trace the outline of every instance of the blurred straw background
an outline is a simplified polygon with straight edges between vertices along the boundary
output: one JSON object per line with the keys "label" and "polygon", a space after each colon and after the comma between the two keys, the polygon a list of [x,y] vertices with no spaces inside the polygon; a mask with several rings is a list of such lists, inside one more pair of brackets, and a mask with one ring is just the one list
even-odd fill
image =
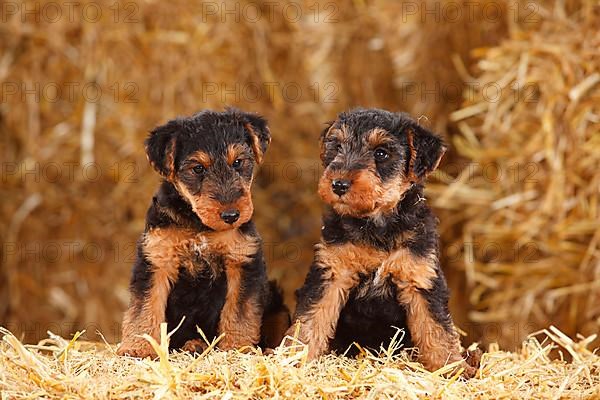
{"label": "blurred straw background", "polygon": [[569,335],[590,335],[600,329],[600,170],[600,11],[595,1],[482,2],[386,1],[357,0],[333,2],[233,2],[185,1],[77,2],[71,16],[64,6],[60,18],[46,1],[0,2],[3,20],[0,26],[0,158],[2,164],[0,188],[0,323],[28,343],[45,337],[48,329],[64,337],[84,328],[91,339],[99,329],[111,343],[119,340],[121,315],[128,301],[127,285],[137,237],[143,229],[145,212],[159,179],[146,162],[142,142],[149,129],[177,115],[232,105],[261,113],[269,119],[274,140],[254,188],[256,219],[265,243],[271,277],[280,280],[290,304],[312,258],[312,245],[319,237],[321,206],[315,191],[319,169],[317,139],[324,122],[354,105],[410,112],[424,124],[444,135],[451,147],[439,171],[431,178],[427,196],[440,218],[444,266],[453,291],[452,309],[458,324],[468,335],[467,341],[498,342],[506,349],[518,348],[527,334],[553,324]]}

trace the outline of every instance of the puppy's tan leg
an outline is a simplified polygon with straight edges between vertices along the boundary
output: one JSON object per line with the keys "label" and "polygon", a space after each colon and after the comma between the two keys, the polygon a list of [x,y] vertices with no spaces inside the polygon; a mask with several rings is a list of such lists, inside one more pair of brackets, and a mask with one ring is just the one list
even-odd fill
{"label": "puppy's tan leg", "polygon": [[[329,342],[334,337],[341,310],[346,305],[350,291],[359,283],[359,274],[374,270],[381,264],[383,253],[370,247],[349,242],[342,244],[330,245],[322,242],[316,245],[315,261],[311,267],[303,286],[298,292],[298,301],[295,320],[301,323],[300,340],[309,346],[309,358],[316,358],[329,350]],[[288,331],[288,336],[294,336],[296,328],[294,324]]]}
{"label": "puppy's tan leg", "polygon": [[[427,257],[418,257],[405,248],[399,248],[384,263],[383,268],[390,273],[394,282],[398,288],[398,301],[406,306],[407,312],[407,322],[414,345],[419,349],[419,361],[429,370],[434,371],[449,363],[461,361],[460,367],[465,369],[464,375],[472,376],[476,370],[464,361],[461,355],[460,341],[447,309],[448,294],[443,277],[437,275],[442,273],[437,264],[437,258],[434,253]],[[431,305],[434,301],[439,306],[434,315]]]}
{"label": "puppy's tan leg", "polygon": [[405,288],[399,296],[400,301],[407,307],[408,326],[410,331],[413,342],[418,349],[419,360],[429,371],[434,371],[442,367],[447,364],[461,361],[459,367],[465,368],[465,375],[472,376],[475,372],[473,368],[466,363],[462,358],[459,337],[453,326],[442,326],[431,313],[427,299],[419,291],[412,288]]}
{"label": "puppy's tan leg", "polygon": [[133,299],[129,307],[124,316],[122,328],[122,340],[120,345],[117,350],[117,354],[123,356],[128,355],[134,357],[138,357],[143,358],[148,357],[155,357],[156,353],[147,341],[139,336],[146,333],[152,336],[156,335],[157,329],[153,327],[155,318],[146,311],[143,310],[144,306],[143,302],[138,299]]}
{"label": "puppy's tan leg", "polygon": [[245,288],[249,291],[247,297],[242,298],[242,274],[244,265],[240,263],[232,261],[226,261],[227,291],[224,307],[221,312],[221,316],[219,326],[219,332],[225,334],[224,338],[219,342],[218,347],[224,350],[239,348],[245,346],[253,346],[259,343],[262,314],[262,306],[258,298],[260,292],[251,288]]}
{"label": "puppy's tan leg", "polygon": [[160,324],[165,321],[165,311],[168,297],[171,285],[176,278],[163,269],[154,272],[152,285],[150,289],[143,299],[134,298],[124,316],[122,332],[122,342],[117,351],[118,355],[127,355],[143,358],[148,356],[152,357],[156,356],[155,351],[147,340],[140,336],[146,333],[158,341],[160,333]]}
{"label": "puppy's tan leg", "polygon": [[[320,298],[314,299],[309,295],[298,300],[305,304],[299,304],[298,308],[299,312],[296,316],[296,321],[300,323],[300,331],[299,340],[308,346],[308,359],[314,359],[327,352],[329,348],[329,341],[333,338],[341,310],[347,301],[350,290],[355,286],[356,280],[351,270],[343,270],[333,273],[331,269],[316,264],[311,267],[312,271],[308,274],[317,274],[321,276],[321,280],[307,280],[302,290],[306,293],[321,293]],[[291,336],[295,335],[296,325],[294,324],[289,329],[287,335]],[[319,287],[310,287],[315,284]]]}

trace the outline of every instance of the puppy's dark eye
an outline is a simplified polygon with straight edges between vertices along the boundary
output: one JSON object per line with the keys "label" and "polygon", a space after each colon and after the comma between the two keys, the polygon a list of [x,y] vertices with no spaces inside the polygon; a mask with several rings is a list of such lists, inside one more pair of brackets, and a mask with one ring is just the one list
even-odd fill
{"label": "puppy's dark eye", "polygon": [[237,159],[232,163],[232,167],[237,170],[238,170],[242,167],[243,163],[243,160],[241,159]]}
{"label": "puppy's dark eye", "polygon": [[374,157],[376,161],[383,161],[389,158],[389,154],[385,149],[381,148],[377,148],[374,152]]}
{"label": "puppy's dark eye", "polygon": [[192,169],[194,173],[198,175],[202,175],[206,170],[206,169],[203,165],[199,164],[197,165],[195,165]]}

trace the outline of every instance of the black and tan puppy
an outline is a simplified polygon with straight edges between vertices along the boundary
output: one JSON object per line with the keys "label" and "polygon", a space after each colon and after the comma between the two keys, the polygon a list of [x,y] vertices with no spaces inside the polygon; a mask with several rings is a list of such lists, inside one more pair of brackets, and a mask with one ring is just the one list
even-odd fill
{"label": "black and tan puppy", "polygon": [[[310,358],[317,357],[332,349],[343,353],[354,341],[365,347],[377,349],[388,344],[396,331],[395,327],[405,328],[404,346],[418,348],[419,359],[427,369],[435,370],[449,363],[462,360],[460,342],[448,309],[448,288],[438,260],[438,246],[437,221],[423,197],[423,185],[427,175],[436,169],[446,149],[441,139],[419,125],[406,115],[374,109],[361,109],[340,114],[323,132],[321,138],[321,158],[325,169],[319,183],[318,193],[327,205],[323,219],[322,238],[316,249],[315,257],[303,287],[297,291],[297,307],[295,318],[300,324],[300,340],[307,344]],[[474,368],[463,362],[467,375],[474,374]],[[293,335],[296,327],[292,326],[287,334]]]}
{"label": "black and tan puppy", "polygon": [[[211,339],[220,334],[225,334],[219,345],[223,350],[258,344],[262,336],[264,345],[272,347],[278,344],[288,326],[289,316],[275,285],[268,283],[260,238],[252,221],[253,207],[250,190],[255,170],[261,162],[270,141],[270,134],[265,120],[254,114],[229,109],[224,112],[203,111],[191,117],[176,119],[153,130],[145,142],[148,160],[164,179],[147,213],[145,231],[140,238],[130,286],[131,301],[123,319],[122,341],[117,354],[142,357],[155,355],[152,347],[139,335],[148,334],[158,340],[160,323],[167,322],[169,331],[174,329],[185,316],[184,322],[171,338],[170,347],[194,351],[203,349],[205,344],[198,332],[197,326]],[[270,330],[260,332],[262,324]]]}

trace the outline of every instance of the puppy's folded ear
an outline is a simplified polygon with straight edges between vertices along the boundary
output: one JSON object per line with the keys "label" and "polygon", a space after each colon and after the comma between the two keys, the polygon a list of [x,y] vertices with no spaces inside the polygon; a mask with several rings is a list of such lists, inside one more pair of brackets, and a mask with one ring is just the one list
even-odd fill
{"label": "puppy's folded ear", "polygon": [[179,124],[175,119],[167,123],[152,130],[145,141],[145,149],[148,160],[154,169],[162,176],[170,180],[174,179],[175,171],[175,161],[176,139],[179,128]]}
{"label": "puppy's folded ear", "polygon": [[406,129],[407,140],[410,156],[408,166],[408,175],[410,180],[414,182],[418,182],[423,180],[432,172],[437,168],[447,148],[442,139],[432,132],[415,123],[411,123]]}
{"label": "puppy's folded ear", "polygon": [[320,149],[320,157],[323,162],[325,162],[326,144],[326,139],[333,127],[336,121],[330,121],[326,123],[326,126],[322,131],[320,135],[320,141],[319,139]]}
{"label": "puppy's folded ear", "polygon": [[239,112],[239,114],[242,118],[245,129],[248,135],[250,145],[251,145],[255,158],[257,164],[261,164],[265,153],[266,152],[271,141],[271,136],[270,131],[267,125],[267,122],[264,118],[257,114],[244,112]]}

